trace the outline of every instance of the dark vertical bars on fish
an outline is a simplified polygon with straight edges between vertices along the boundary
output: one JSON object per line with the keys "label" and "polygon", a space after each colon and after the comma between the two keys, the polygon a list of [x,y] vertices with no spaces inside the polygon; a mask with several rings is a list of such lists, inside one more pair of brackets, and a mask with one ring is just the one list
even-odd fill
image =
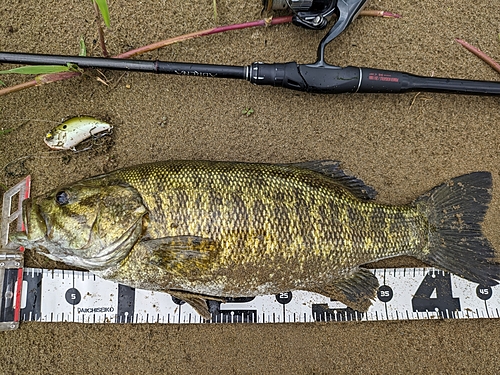
{"label": "dark vertical bars on fish", "polygon": [[[55,190],[47,195],[33,200],[32,212],[27,214],[27,221],[33,229],[30,237],[29,224],[27,239],[16,238],[26,246],[41,249],[49,256],[80,267],[85,266],[100,275],[133,286],[167,291],[186,300],[207,317],[206,297],[250,296],[299,289],[317,292],[339,300],[356,309],[367,310],[379,284],[374,276],[359,266],[373,261],[401,255],[410,255],[443,269],[484,285],[495,285],[499,278],[499,265],[494,260],[494,250],[482,234],[480,226],[491,198],[491,174],[479,172],[455,178],[435,188],[408,205],[392,206],[374,202],[375,191],[360,180],[343,173],[338,162],[322,161],[285,165],[198,161],[168,161],[126,168]],[[68,197],[61,204],[60,196]]]}

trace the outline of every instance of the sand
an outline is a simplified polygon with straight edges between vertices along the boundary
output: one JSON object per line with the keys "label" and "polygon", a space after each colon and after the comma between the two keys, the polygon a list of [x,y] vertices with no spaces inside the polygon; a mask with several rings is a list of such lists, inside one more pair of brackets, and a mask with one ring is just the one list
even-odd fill
{"label": "sand", "polygon": [[[203,159],[285,163],[319,159],[341,160],[346,168],[377,189],[379,202],[405,204],[446,179],[468,172],[484,170],[493,172],[494,195],[483,229],[495,247],[500,250],[500,171],[498,98],[449,95],[433,93],[393,95],[364,94],[332,96],[302,93],[271,87],[258,87],[242,81],[223,80],[90,70],[84,77],[26,90],[0,98],[0,129],[14,129],[0,138],[0,166],[25,156],[33,156],[24,163],[25,170],[15,163],[8,174],[0,170],[0,182],[9,187],[21,179],[12,172],[31,173],[33,194],[41,193],[58,185],[136,163],[170,159]],[[500,320],[444,321],[238,325],[88,325],[64,323],[23,323],[17,331],[0,333],[0,373],[14,374],[104,373],[108,374],[197,372],[218,373],[389,373],[495,373],[500,365],[498,343]],[[453,41],[461,37],[500,60],[499,24],[500,3],[485,1],[424,2],[387,0],[370,2],[367,8],[389,10],[403,15],[403,19],[360,18],[326,49],[329,63],[405,71],[420,75],[489,80],[499,80],[497,73]],[[206,28],[260,18],[260,1],[218,0],[218,21],[213,21],[212,1],[188,2],[177,0],[136,1],[110,0],[112,28],[106,31],[106,43],[112,55],[163,39]],[[63,0],[56,2],[3,0],[0,6],[0,51],[78,54],[78,40],[83,35],[90,55],[100,56],[91,3]],[[144,55],[143,59],[246,65],[255,61],[311,63],[315,58],[317,43],[325,33],[306,30],[290,25],[242,30],[193,40]],[[60,119],[83,114],[105,119],[115,126],[112,141],[84,153],[51,153],[43,141],[45,133]],[[28,252],[26,266],[61,267]],[[414,260],[387,261],[378,266],[414,266]],[[24,81],[26,77],[1,76],[8,85]],[[248,117],[241,112],[249,107],[255,112]]]}

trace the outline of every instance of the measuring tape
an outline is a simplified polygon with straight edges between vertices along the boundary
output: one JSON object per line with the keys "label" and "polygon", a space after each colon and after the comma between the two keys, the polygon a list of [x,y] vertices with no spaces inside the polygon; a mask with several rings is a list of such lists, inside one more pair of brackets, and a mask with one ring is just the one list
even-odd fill
{"label": "measuring tape", "polygon": [[[0,251],[0,330],[16,329],[20,321],[102,323],[234,323],[239,322],[260,323],[333,321],[376,321],[387,320],[500,318],[500,285],[493,287],[479,285],[443,271],[427,268],[376,269],[372,271],[379,281],[377,297],[367,312],[359,312],[319,294],[302,291],[294,291],[272,295],[238,298],[230,298],[224,303],[217,301],[208,301],[211,319],[206,321],[188,304],[166,293],[137,289],[100,278],[87,271],[55,270],[23,268],[22,251]],[[22,200],[28,197],[30,183],[28,178],[5,193],[4,198],[2,229],[2,245],[7,245],[9,226],[17,219],[17,230],[23,230],[21,220]],[[17,194],[17,210],[11,213],[12,199]]]}

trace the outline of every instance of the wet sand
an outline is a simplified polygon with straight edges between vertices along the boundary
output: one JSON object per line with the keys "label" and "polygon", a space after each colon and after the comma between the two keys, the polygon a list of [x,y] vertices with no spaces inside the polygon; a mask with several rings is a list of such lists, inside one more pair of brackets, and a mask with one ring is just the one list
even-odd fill
{"label": "wet sand", "polygon": [[[47,85],[0,97],[0,129],[14,129],[0,138],[0,166],[31,155],[23,167],[17,162],[0,174],[0,183],[9,187],[21,179],[13,174],[27,172],[32,175],[32,193],[36,195],[62,184],[137,163],[171,159],[199,159],[286,163],[322,159],[341,160],[346,168],[377,189],[380,203],[406,203],[447,179],[467,172],[486,170],[493,173],[494,194],[483,228],[496,249],[500,249],[500,171],[498,98],[449,95],[433,93],[393,95],[362,94],[330,96],[296,92],[237,81],[106,71],[89,71],[81,78]],[[495,373],[500,365],[498,343],[500,320],[442,321],[234,325],[88,325],[65,323],[23,323],[18,331],[0,333],[0,373],[11,374],[94,372],[113,374],[205,371],[211,373],[431,373]],[[460,37],[500,60],[499,24],[500,3],[457,0],[451,2],[371,1],[367,8],[389,10],[403,15],[402,20],[361,17],[327,48],[327,59],[331,64],[361,66],[404,71],[421,75],[499,81],[497,73],[453,41]],[[218,23],[213,20],[212,2],[111,0],[110,5],[112,28],[106,31],[106,43],[112,55],[156,41],[202,29],[260,18],[260,1],[218,1]],[[3,0],[0,9],[0,51],[77,55],[79,39],[83,35],[90,55],[100,56],[92,5],[65,0],[56,2]],[[256,61],[309,63],[315,59],[317,43],[325,33],[306,30],[290,25],[230,32],[189,41],[143,55],[140,59],[243,65]],[[55,121],[76,115],[88,115],[110,121],[115,127],[112,139],[87,152],[50,152],[42,140]],[[61,267],[28,251],[26,265],[32,267]],[[378,266],[412,266],[420,264],[407,258],[382,263]],[[8,85],[24,81],[26,77],[1,76]],[[247,107],[255,111],[249,116],[241,114]]]}

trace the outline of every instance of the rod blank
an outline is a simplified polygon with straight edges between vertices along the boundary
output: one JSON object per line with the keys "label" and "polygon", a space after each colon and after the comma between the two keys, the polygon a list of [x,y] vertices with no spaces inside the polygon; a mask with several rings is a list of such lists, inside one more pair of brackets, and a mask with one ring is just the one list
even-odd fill
{"label": "rod blank", "polygon": [[74,64],[81,68],[89,68],[119,70],[154,73],[209,77],[240,79],[246,79],[246,67],[242,66],[218,65],[175,62],[169,62],[138,60],[106,58],[56,55],[0,52],[0,63],[8,63],[32,65],[59,65]]}

